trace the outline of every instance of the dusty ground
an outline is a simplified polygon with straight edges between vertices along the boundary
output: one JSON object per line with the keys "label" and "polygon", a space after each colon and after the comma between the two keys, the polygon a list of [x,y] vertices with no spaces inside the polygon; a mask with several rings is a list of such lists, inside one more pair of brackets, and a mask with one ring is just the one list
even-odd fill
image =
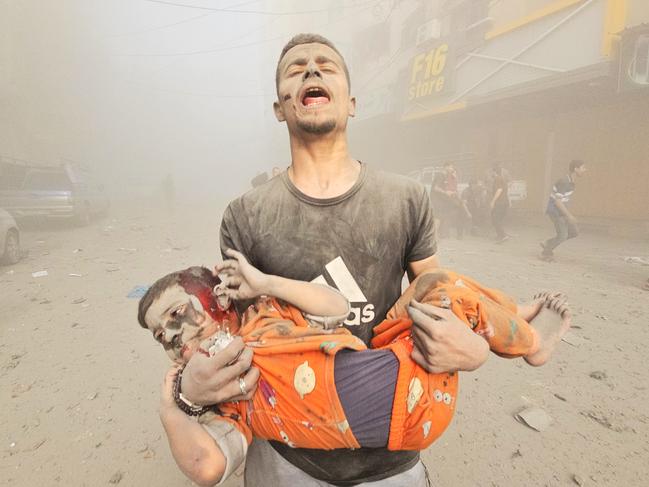
{"label": "dusty ground", "polygon": [[[169,271],[192,264],[213,264],[218,256],[219,203],[210,204],[214,211],[201,219],[178,209],[173,216],[139,210],[138,214],[116,211],[110,217],[83,228],[36,225],[24,232],[23,239],[30,256],[16,266],[0,268],[0,386],[3,394],[0,421],[0,484],[16,486],[156,485],[160,487],[191,485],[173,464],[156,412],[160,382],[168,362],[164,353],[135,322],[137,300],[125,298],[132,286],[148,283]],[[562,343],[557,359],[540,370],[493,357],[478,372],[463,374],[458,416],[446,434],[423,455],[436,486],[595,485],[647,485],[649,445],[647,349],[649,345],[649,294],[638,287],[649,275],[649,267],[624,262],[622,256],[648,256],[648,243],[585,235],[558,250],[558,263],[546,264],[535,259],[540,238],[549,234],[549,226],[516,229],[517,238],[500,246],[475,238],[442,240],[440,256],[444,264],[524,299],[540,289],[560,289],[569,293],[576,315],[568,343]],[[555,421],[546,431],[537,432],[515,421],[512,415],[529,404],[543,408]],[[226,487],[241,486],[240,476],[227,481]],[[47,269],[49,276],[34,278],[30,273]]]}

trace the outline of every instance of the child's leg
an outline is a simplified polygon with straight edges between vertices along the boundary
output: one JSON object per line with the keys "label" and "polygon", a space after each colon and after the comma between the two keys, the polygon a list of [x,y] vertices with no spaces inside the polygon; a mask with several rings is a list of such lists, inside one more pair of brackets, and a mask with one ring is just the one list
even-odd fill
{"label": "child's leg", "polygon": [[[407,318],[407,307],[412,299],[428,304],[450,309],[476,332],[486,338],[493,352],[505,357],[519,357],[533,354],[539,350],[540,345],[538,333],[517,313],[518,309],[514,300],[500,291],[483,286],[471,278],[443,269],[436,269],[422,274],[415,279],[387,314],[390,319]],[[528,316],[538,312],[539,302],[522,310]],[[391,323],[383,323],[378,330],[387,336]]]}

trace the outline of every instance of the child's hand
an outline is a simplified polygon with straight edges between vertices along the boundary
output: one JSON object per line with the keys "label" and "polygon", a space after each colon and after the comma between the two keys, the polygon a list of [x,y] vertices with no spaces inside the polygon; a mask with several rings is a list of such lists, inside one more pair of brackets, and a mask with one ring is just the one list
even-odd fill
{"label": "child's hand", "polygon": [[270,277],[252,266],[241,253],[232,249],[228,249],[224,252],[231,258],[215,266],[215,272],[223,277],[223,282],[226,288],[222,290],[224,295],[236,300],[251,299],[268,293]]}

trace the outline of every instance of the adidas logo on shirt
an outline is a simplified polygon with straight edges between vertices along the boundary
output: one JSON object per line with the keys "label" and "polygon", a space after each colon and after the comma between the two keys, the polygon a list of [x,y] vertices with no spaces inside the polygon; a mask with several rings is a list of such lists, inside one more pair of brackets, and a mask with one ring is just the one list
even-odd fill
{"label": "adidas logo on shirt", "polygon": [[367,302],[367,299],[347,267],[340,256],[334,259],[325,266],[325,272],[321,275],[312,280],[312,282],[331,286],[339,290],[349,301],[351,305],[351,312],[344,324],[348,326],[355,326],[372,322],[375,317],[375,308],[373,304]]}

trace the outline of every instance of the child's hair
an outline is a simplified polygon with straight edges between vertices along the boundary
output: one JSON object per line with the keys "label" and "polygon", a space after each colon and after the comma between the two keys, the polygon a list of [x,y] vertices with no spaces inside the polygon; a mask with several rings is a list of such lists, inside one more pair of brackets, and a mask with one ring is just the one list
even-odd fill
{"label": "child's hair", "polygon": [[165,290],[175,285],[180,285],[189,294],[197,296],[206,309],[206,298],[211,295],[213,288],[221,282],[219,278],[213,275],[211,271],[204,267],[194,266],[183,270],[170,273],[159,279],[152,285],[141,299],[138,308],[138,323],[144,328],[148,328],[145,319],[146,313],[154,301],[160,297]]}

